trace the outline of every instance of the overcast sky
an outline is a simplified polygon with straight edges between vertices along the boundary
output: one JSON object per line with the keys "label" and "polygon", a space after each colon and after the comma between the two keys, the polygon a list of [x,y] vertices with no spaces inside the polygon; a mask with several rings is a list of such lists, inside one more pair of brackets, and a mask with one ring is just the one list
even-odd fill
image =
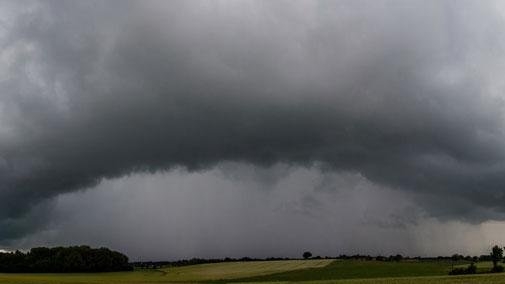
{"label": "overcast sky", "polygon": [[298,256],[305,249],[324,256],[342,253],[432,255],[457,253],[482,254],[494,243],[505,242],[505,29],[505,6],[502,1],[359,1],[54,1],[0,1],[0,248],[13,249],[44,245],[86,244],[111,247],[125,252],[133,259],[171,259],[191,257]]}

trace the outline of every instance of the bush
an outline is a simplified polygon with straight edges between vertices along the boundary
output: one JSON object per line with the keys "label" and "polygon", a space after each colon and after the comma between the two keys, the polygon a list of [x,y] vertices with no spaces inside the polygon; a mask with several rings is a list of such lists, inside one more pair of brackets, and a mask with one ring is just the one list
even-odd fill
{"label": "bush", "polygon": [[459,275],[466,274],[466,269],[464,268],[456,268],[452,269],[449,273],[449,275]]}
{"label": "bush", "polygon": [[500,265],[497,265],[495,266],[491,269],[492,274],[493,273],[499,273],[504,271],[504,267]]}
{"label": "bush", "polygon": [[466,268],[455,268],[449,272],[449,275],[455,275],[472,274],[476,274],[477,270],[477,268],[474,263],[472,263]]}
{"label": "bush", "polygon": [[477,269],[476,265],[472,262],[467,268],[466,270],[467,274],[475,274],[477,273]]}

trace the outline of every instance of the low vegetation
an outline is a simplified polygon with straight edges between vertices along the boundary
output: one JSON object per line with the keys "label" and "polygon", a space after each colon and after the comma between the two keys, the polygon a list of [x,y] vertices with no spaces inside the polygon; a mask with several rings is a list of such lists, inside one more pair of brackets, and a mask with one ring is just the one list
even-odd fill
{"label": "low vegetation", "polygon": [[[131,284],[165,284],[177,282],[182,283],[200,283],[217,284],[244,281],[260,281],[272,283],[277,283],[279,274],[291,274],[290,279],[295,282],[302,284],[327,283],[388,283],[399,284],[408,283],[413,284],[422,283],[505,283],[505,275],[500,273],[496,274],[485,274],[454,276],[446,275],[451,268],[450,261],[427,261],[405,260],[397,262],[392,262],[357,260],[290,260],[288,261],[262,261],[217,263],[176,267],[167,267],[160,269],[137,269],[131,272],[87,273],[41,274],[32,273],[16,274],[0,274],[0,284],[108,284],[112,283]],[[346,274],[336,273],[330,274],[329,269],[346,269]],[[325,278],[316,275],[326,268]],[[485,262],[485,269],[492,268],[492,262]],[[372,272],[363,274],[367,270]],[[395,265],[399,265],[396,270]],[[303,271],[303,276],[299,273]]]}
{"label": "low vegetation", "polygon": [[[48,284],[52,283],[65,284],[94,284],[117,283],[127,284],[168,283],[206,283],[210,284],[233,283],[277,283],[294,282],[310,284],[319,283],[399,283],[505,283],[505,274],[499,273],[503,266],[503,248],[494,246],[489,254],[478,257],[464,256],[456,254],[450,257],[422,258],[418,257],[412,258],[399,255],[392,255],[388,257],[356,255],[350,256],[341,255],[337,258],[314,256],[308,250],[302,254],[304,259],[292,260],[281,259],[255,260],[250,258],[236,259],[195,259],[172,262],[137,262],[134,271],[111,272],[107,271],[132,269],[124,255],[104,248],[94,249],[85,246],[64,248],[35,248],[26,253],[18,252],[0,254],[0,264],[7,273],[0,273],[0,284]],[[45,272],[43,273],[12,273],[14,272]],[[68,272],[66,273],[47,273],[49,272]]]}
{"label": "low vegetation", "polygon": [[472,262],[469,266],[465,268],[459,267],[452,269],[449,273],[449,275],[457,275],[472,274],[476,274],[477,272],[477,266]]}

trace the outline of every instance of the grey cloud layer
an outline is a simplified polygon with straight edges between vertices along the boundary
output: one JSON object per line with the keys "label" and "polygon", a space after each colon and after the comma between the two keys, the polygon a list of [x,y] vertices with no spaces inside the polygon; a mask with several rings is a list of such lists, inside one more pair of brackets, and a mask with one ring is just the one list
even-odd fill
{"label": "grey cloud layer", "polygon": [[[204,171],[188,172],[178,169],[169,172],[152,174],[136,174],[112,180],[105,180],[93,189],[61,195],[56,198],[51,216],[52,223],[49,229],[11,242],[9,248],[25,248],[43,245],[50,246],[59,245],[86,244],[116,248],[128,254],[131,259],[138,260],[159,259],[163,260],[197,257],[259,257],[282,256],[298,257],[303,249],[310,249],[314,254],[331,255],[358,253],[393,254],[398,253],[416,255],[461,252],[482,253],[486,238],[475,238],[475,227],[470,235],[479,241],[464,243],[433,236],[426,242],[420,241],[415,232],[430,229],[429,222],[418,216],[410,218],[418,209],[404,193],[372,185],[357,173],[322,173],[316,168],[305,168],[277,165],[269,170],[284,173],[273,180],[265,180],[261,169],[245,164],[225,163]],[[452,235],[460,235],[458,230],[450,230]],[[444,249],[434,249],[438,245]]]}
{"label": "grey cloud layer", "polygon": [[10,9],[2,31],[0,118],[0,209],[1,239],[22,235],[27,229],[16,230],[31,208],[65,192],[92,187],[103,178],[117,177],[137,171],[155,171],[181,166],[194,170],[206,168],[223,161],[236,161],[264,166],[280,163],[307,165],[321,163],[323,170],[358,172],[372,182],[425,195],[418,201],[429,213],[442,218],[461,218],[474,221],[503,217],[505,181],[502,84],[499,74],[505,72],[503,16],[495,3],[474,3],[470,1],[348,1],[330,2],[204,1],[87,2],[47,1]]}
{"label": "grey cloud layer", "polygon": [[[441,221],[427,217],[413,201],[412,192],[393,190],[372,184],[359,174],[346,172],[322,172],[316,167],[307,168],[279,164],[272,168],[260,168],[240,163],[225,163],[204,171],[188,172],[180,169],[154,174],[133,174],[126,177],[103,181],[93,189],[61,195],[54,199],[50,216],[51,222],[47,229],[9,242],[7,249],[83,244],[111,247],[124,252],[133,260],[160,260],[199,257],[261,257],[282,256],[299,257],[302,251],[309,250],[318,255],[361,254],[402,255],[419,256],[450,255],[457,252],[467,255],[480,255],[489,251],[489,244],[503,242],[504,222],[487,222],[477,225],[467,224],[457,220]],[[275,179],[269,178],[272,172],[276,172]]]}

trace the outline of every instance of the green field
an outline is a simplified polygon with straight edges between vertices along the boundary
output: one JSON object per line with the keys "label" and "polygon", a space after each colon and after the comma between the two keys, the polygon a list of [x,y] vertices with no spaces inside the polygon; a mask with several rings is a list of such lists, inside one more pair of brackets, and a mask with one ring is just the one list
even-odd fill
{"label": "green field", "polygon": [[[390,262],[347,260],[290,260],[288,261],[271,261],[233,262],[196,265],[180,267],[145,270],[138,270],[131,272],[80,274],[0,274],[0,284],[47,284],[51,283],[64,284],[103,284],[108,283],[131,284],[166,283],[212,283],[216,284],[233,282],[238,283],[252,282],[259,283],[276,283],[297,282],[305,284],[316,283],[453,283],[505,283],[505,274],[486,274],[467,276],[447,276],[452,266],[451,261],[412,261]],[[479,270],[486,271],[490,267],[490,263],[478,263]]]}

